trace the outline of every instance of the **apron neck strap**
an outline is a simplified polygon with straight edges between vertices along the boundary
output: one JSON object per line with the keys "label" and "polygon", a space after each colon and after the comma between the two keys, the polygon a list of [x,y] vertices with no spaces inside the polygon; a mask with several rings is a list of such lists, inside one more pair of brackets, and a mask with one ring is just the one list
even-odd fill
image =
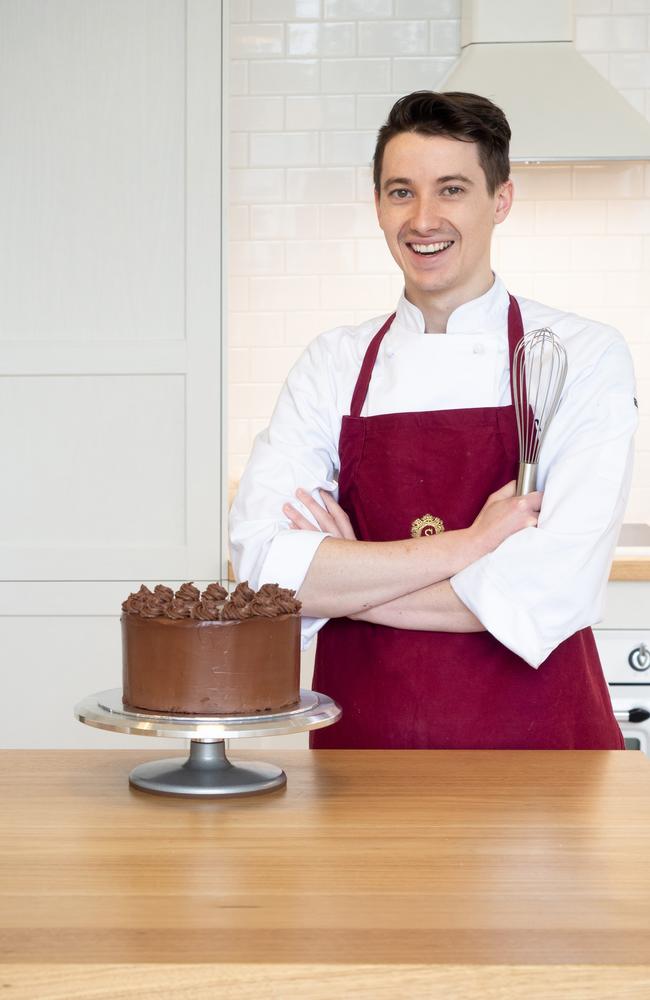
{"label": "apron neck strap", "polygon": [[386,321],[371,341],[366,351],[355,387],[351,403],[350,416],[359,417],[364,404],[374,366],[382,340],[392,324],[396,314],[394,312]]}
{"label": "apron neck strap", "polygon": [[[350,416],[359,417],[365,401],[372,373],[378,354],[381,342],[393,323],[396,314],[394,312],[386,321],[372,339],[366,351],[353,394],[350,411]],[[513,359],[515,347],[523,335],[523,324],[519,305],[515,297],[509,294],[508,327],[511,399],[514,406],[513,369]],[[522,387],[524,410],[527,404],[525,393],[525,386]]]}
{"label": "apron neck strap", "polygon": [[[510,387],[511,401],[514,407],[515,402],[514,397],[514,387],[513,368],[514,352],[517,344],[523,336],[524,331],[520,308],[518,303],[515,297],[509,294],[508,327],[509,358],[510,376]],[[522,407],[525,412],[527,405],[526,389],[525,382],[520,388]]]}

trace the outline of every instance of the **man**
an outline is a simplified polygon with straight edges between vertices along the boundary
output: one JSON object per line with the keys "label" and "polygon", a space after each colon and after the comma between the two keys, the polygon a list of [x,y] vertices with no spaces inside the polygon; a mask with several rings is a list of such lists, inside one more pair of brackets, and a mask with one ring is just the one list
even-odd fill
{"label": "man", "polygon": [[[394,316],[327,332],[311,344],[287,378],[267,432],[258,436],[231,514],[232,559],[239,578],[293,587],[303,603],[304,644],[318,631],[314,687],[341,703],[344,718],[334,726],[311,734],[310,746],[384,748],[623,748],[590,627],[600,616],[609,568],[631,481],[631,440],[637,422],[631,359],[622,337],[613,328],[510,295],[490,267],[492,229],[507,217],[514,197],[508,158],[510,128],[500,108],[473,94],[417,92],[399,100],[379,133],[374,160],[375,199],[379,224],[406,284]],[[538,480],[545,492],[514,498],[518,445],[510,378],[512,353],[523,331],[550,326],[566,347],[569,369],[563,397],[541,453]]]}

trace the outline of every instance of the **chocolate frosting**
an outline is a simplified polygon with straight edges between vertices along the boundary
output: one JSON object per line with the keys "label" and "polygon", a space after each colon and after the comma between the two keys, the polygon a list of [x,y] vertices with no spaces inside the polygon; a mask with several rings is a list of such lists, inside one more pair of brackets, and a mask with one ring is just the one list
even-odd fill
{"label": "chocolate frosting", "polygon": [[166,617],[149,620],[126,612],[122,617],[123,665],[123,703],[149,711],[177,714],[239,714],[248,715],[279,711],[298,702],[300,697],[300,618],[296,615],[281,615],[275,618],[259,617],[242,622],[173,621]]}
{"label": "chocolate frosting", "polygon": [[175,620],[188,619],[207,621],[238,621],[258,617],[274,618],[283,615],[298,615],[302,605],[295,598],[295,591],[279,587],[276,583],[264,584],[257,593],[246,582],[239,583],[231,595],[218,583],[210,583],[202,594],[191,582],[182,584],[176,594],[168,587],[158,583],[153,592],[143,585],[122,604],[122,609],[129,614],[145,618],[163,617]]}
{"label": "chocolate frosting", "polygon": [[199,620],[210,621],[215,621],[220,620],[223,602],[212,601],[206,597],[207,590],[201,600],[195,603],[192,607],[193,610],[192,617]]}
{"label": "chocolate frosting", "polygon": [[252,609],[252,601],[247,601],[243,596],[235,597],[233,594],[230,599],[223,605],[221,612],[221,619],[225,621],[242,620],[249,618],[254,617],[255,613]]}
{"label": "chocolate frosting", "polygon": [[222,610],[222,620],[242,620],[253,617],[252,602],[255,596],[255,592],[249,587],[247,582],[241,582],[237,586],[225,604]]}
{"label": "chocolate frosting", "polygon": [[237,584],[237,585],[231,596],[231,600],[234,599],[248,603],[255,597],[255,591],[248,585],[248,581],[244,581]]}
{"label": "chocolate frosting", "polygon": [[299,613],[301,606],[299,601],[295,600],[295,591],[281,588],[276,584],[264,584],[252,599],[250,606],[255,616],[274,617],[283,614],[294,614]]}
{"label": "chocolate frosting", "polygon": [[161,600],[160,595],[152,594],[144,599],[139,612],[140,617],[147,618],[154,618],[163,616],[170,601]]}
{"label": "chocolate frosting", "polygon": [[202,595],[203,599],[207,599],[214,602],[219,602],[221,603],[225,601],[228,595],[227,591],[224,587],[217,583],[211,583],[206,588]]}
{"label": "chocolate frosting", "polygon": [[154,596],[146,585],[142,584],[137,593],[129,595],[126,601],[123,602],[122,609],[127,612],[133,614],[139,614],[142,607],[147,597]]}
{"label": "chocolate frosting", "polygon": [[172,619],[192,618],[192,612],[193,602],[187,601],[176,597],[166,605],[164,612],[165,617]]}
{"label": "chocolate frosting", "polygon": [[181,585],[181,586],[175,595],[176,599],[191,602],[198,601],[201,595],[199,589],[194,586],[191,582],[189,582]]}

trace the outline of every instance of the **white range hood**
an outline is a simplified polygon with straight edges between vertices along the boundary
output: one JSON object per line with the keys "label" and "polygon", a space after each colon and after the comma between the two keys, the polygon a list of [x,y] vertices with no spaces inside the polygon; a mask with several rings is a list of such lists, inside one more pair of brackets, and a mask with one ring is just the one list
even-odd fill
{"label": "white range hood", "polygon": [[503,109],[512,128],[511,161],[541,163],[622,160],[650,160],[650,124],[580,55],[573,45],[574,18],[571,0],[462,0],[461,57],[438,89],[442,91],[468,91],[486,96]]}

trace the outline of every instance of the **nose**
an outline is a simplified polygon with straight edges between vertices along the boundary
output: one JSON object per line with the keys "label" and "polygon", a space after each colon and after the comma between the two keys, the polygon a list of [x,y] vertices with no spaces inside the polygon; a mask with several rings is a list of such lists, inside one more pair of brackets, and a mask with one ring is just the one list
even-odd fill
{"label": "nose", "polygon": [[436,231],[442,228],[443,217],[440,211],[440,207],[437,199],[432,197],[422,197],[413,201],[413,213],[411,219],[411,226],[414,231],[424,235],[432,231]]}

